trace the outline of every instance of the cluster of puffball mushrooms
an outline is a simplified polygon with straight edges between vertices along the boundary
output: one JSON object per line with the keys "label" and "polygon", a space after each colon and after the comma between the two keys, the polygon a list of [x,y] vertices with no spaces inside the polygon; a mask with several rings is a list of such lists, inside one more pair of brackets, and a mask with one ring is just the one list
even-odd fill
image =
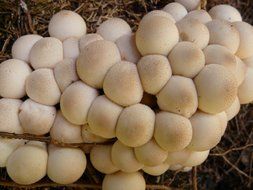
{"label": "cluster of puffball mushrooms", "polygon": [[[162,10],[154,10],[145,15],[139,24],[137,31],[133,33],[128,23],[119,18],[108,19],[99,26],[96,33],[86,34],[86,24],[82,17],[75,12],[63,10],[55,14],[51,19],[48,26],[50,37],[43,37],[35,34],[22,36],[15,41],[12,48],[12,58],[0,63],[0,131],[17,134],[50,135],[56,142],[67,143],[97,143],[92,149],[89,155],[94,168],[105,175],[102,186],[103,190],[144,190],[146,185],[142,173],[158,176],[169,170],[189,171],[194,166],[201,165],[207,158],[210,150],[218,144],[226,129],[227,123],[240,111],[240,105],[250,103],[253,99],[253,29],[251,25],[243,21],[239,11],[228,5],[218,5],[207,11],[197,9],[200,1],[176,0],[176,2],[167,4]],[[61,184],[72,184],[81,177],[86,167],[86,156],[80,148],[61,147],[53,144],[47,145],[42,142],[0,138],[0,167],[6,167],[9,177],[17,183],[27,185],[37,182],[47,175],[52,181]],[[103,143],[111,139],[116,139],[111,144]]]}

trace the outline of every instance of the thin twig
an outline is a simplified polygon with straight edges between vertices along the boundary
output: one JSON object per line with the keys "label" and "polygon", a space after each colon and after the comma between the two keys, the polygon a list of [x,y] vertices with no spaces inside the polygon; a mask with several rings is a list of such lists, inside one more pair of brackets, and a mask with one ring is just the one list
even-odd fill
{"label": "thin twig", "polygon": [[209,155],[211,156],[224,156],[229,153],[233,151],[238,151],[243,150],[250,147],[253,147],[253,144],[248,144],[242,147],[240,147],[232,148],[222,153],[215,153]]}
{"label": "thin twig", "polygon": [[192,186],[193,190],[198,190],[197,174],[197,167],[196,166],[192,168]]}

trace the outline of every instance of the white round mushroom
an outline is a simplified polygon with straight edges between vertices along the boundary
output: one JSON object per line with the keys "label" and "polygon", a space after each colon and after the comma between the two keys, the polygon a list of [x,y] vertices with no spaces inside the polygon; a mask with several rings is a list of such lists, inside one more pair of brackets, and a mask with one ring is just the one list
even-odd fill
{"label": "white round mushroom", "polygon": [[154,10],[152,11],[151,11],[144,15],[144,16],[141,21],[142,22],[144,22],[144,20],[147,20],[153,17],[159,16],[162,17],[169,19],[170,21],[174,23],[176,22],[175,20],[168,12],[160,10]]}
{"label": "white round mushroom", "polygon": [[12,56],[14,59],[18,59],[24,61],[28,63],[30,62],[30,53],[31,49],[36,42],[42,38],[42,36],[35,34],[27,34],[29,35],[25,35],[18,38],[14,43],[11,50]]}
{"label": "white round mushroom", "polygon": [[253,84],[252,86],[253,78],[253,68],[249,67],[248,67],[246,72],[244,81],[242,83],[238,88],[238,95],[240,102],[240,104],[247,104],[253,101]]}
{"label": "white round mushroom", "polygon": [[245,66],[252,67],[253,67],[253,56],[251,56],[251,57],[243,59],[242,61],[247,65]]}
{"label": "white round mushroom", "polygon": [[103,40],[102,36],[99,36],[101,35],[94,33],[90,33],[92,34],[87,34],[82,36],[79,41],[79,48],[81,53],[85,47],[91,43],[99,40]]}
{"label": "white round mushroom", "polygon": [[167,156],[167,160],[166,158],[165,163],[169,164],[170,165],[179,165],[177,164],[181,165],[187,160],[190,155],[190,151],[185,149],[183,149],[183,150],[175,152],[169,152]]}
{"label": "white round mushroom", "polygon": [[49,23],[48,28],[48,29],[50,36],[57,38],[62,41],[70,37],[75,37],[79,38],[85,34],[86,34],[86,24],[82,17],[78,14],[72,11],[66,10],[62,10],[55,14],[54,14]]}
{"label": "white round mushroom", "polygon": [[105,142],[109,139],[106,139],[97,135],[96,135],[92,133],[88,124],[86,124],[82,126],[82,138],[84,143],[98,143]]}
{"label": "white round mushroom", "polygon": [[245,78],[245,76],[247,68],[246,64],[239,58],[236,56],[236,63],[237,61],[236,70],[237,70],[236,74],[237,82],[238,86],[242,83]]}
{"label": "white round mushroom", "polygon": [[201,2],[199,1],[201,0],[175,0],[175,2],[177,2],[181,4],[189,11],[197,9],[199,7]]}
{"label": "white round mushroom", "polygon": [[189,156],[188,158],[182,165],[186,167],[190,167],[197,166],[203,163],[207,158],[209,154],[210,150],[205,150],[207,151],[191,151]]}
{"label": "white round mushroom", "polygon": [[185,17],[185,18],[189,18],[197,20],[202,23],[205,24],[211,21],[212,19],[210,15],[209,16],[208,12],[202,9],[200,10],[194,10],[188,13]]}
{"label": "white round mushroom", "polygon": [[162,10],[170,14],[175,20],[177,22],[183,18],[187,15],[187,11],[185,7],[179,3],[175,2],[174,2],[167,4]]}
{"label": "white round mushroom", "polygon": [[70,58],[76,60],[79,55],[79,39],[75,37],[71,37],[66,39],[62,42],[63,48],[63,57],[66,58]]}
{"label": "white round mushroom", "polygon": [[227,115],[225,111],[222,112],[217,114],[218,117],[220,122],[221,131],[221,135],[222,137],[225,133],[228,123],[228,119]]}
{"label": "white round mushroom", "polygon": [[49,132],[54,122],[54,121],[56,114],[56,108],[53,106],[49,106],[37,103],[30,99],[27,99],[21,106],[19,110],[19,118],[21,125],[24,130],[25,134],[26,133],[37,135],[43,135]]}
{"label": "white round mushroom", "polygon": [[25,88],[25,82],[27,78],[32,71],[28,64],[23,61],[16,59],[10,59],[5,61],[0,64],[0,95],[1,97],[10,98],[17,98],[15,99],[21,98],[26,95]]}
{"label": "white round mushroom", "polygon": [[235,100],[230,107],[225,111],[227,116],[228,121],[232,119],[239,113],[241,105],[240,104],[239,98],[237,96]]}
{"label": "white round mushroom", "polygon": [[165,173],[169,168],[170,167],[169,164],[166,163],[162,163],[162,164],[155,166],[144,166],[142,169],[144,172],[150,175],[155,176],[159,176]]}

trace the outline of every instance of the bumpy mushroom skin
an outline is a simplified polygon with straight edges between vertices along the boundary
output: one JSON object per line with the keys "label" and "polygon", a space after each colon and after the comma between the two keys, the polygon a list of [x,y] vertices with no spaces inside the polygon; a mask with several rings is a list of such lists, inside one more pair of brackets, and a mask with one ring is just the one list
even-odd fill
{"label": "bumpy mushroom skin", "polygon": [[20,37],[15,41],[12,47],[12,56],[15,60],[16,59],[22,60],[29,63],[30,61],[30,53],[31,49],[36,42],[42,38],[42,36],[35,34],[29,34]]}
{"label": "bumpy mushroom skin", "polygon": [[222,112],[216,115],[219,117],[221,129],[221,136],[223,136],[225,132],[227,127],[228,121],[227,115],[225,111]]}
{"label": "bumpy mushroom skin", "polygon": [[111,154],[112,163],[118,168],[122,171],[131,173],[140,170],[143,166],[143,164],[139,162],[138,161],[135,156],[133,148],[126,146],[119,141],[116,141],[113,145],[112,147]]}
{"label": "bumpy mushroom skin", "polygon": [[194,80],[198,95],[198,108],[203,111],[212,114],[219,113],[226,110],[232,104],[235,99],[237,95],[237,83],[236,79],[231,72],[228,71],[224,66],[215,64],[211,64],[204,67]]}
{"label": "bumpy mushroom skin", "polygon": [[86,143],[96,143],[105,142],[108,140],[104,138],[96,135],[92,133],[89,126],[87,125],[89,124],[86,124],[82,126],[82,134],[83,142]]}
{"label": "bumpy mushroom skin", "polygon": [[161,112],[157,114],[156,113],[155,130],[154,135],[155,139],[159,146],[165,150],[170,151],[179,151],[184,149],[190,142],[192,138],[192,127],[190,122],[189,119],[179,115],[167,112]]}
{"label": "bumpy mushroom skin", "polygon": [[237,96],[234,102],[233,102],[231,106],[227,109],[226,109],[225,113],[226,111],[228,121],[232,119],[239,113],[240,109],[240,102],[238,97]]}
{"label": "bumpy mushroom skin", "polygon": [[199,5],[200,7],[200,0],[174,0],[177,2],[183,5],[184,7],[185,5],[185,8],[189,11],[194,10],[198,8]]}
{"label": "bumpy mushroom skin", "polygon": [[73,183],[79,179],[81,177],[85,170],[87,161],[86,162],[86,157],[82,150],[78,148],[57,147],[55,146],[50,145],[49,148],[49,153],[47,169],[47,174],[50,179],[55,182],[61,184],[69,184]]}
{"label": "bumpy mushroom skin", "polygon": [[37,135],[43,135],[49,132],[54,122],[54,121],[56,114],[56,108],[53,106],[49,106],[37,103],[30,99],[27,99],[21,106],[19,110],[19,118],[21,125],[24,130],[25,134],[26,133]]}
{"label": "bumpy mushroom skin", "polygon": [[206,160],[208,156],[210,151],[208,150],[204,151],[191,151],[189,156],[188,158],[182,165],[187,167],[191,167],[196,166],[201,164]]}
{"label": "bumpy mushroom skin", "polygon": [[23,61],[16,59],[10,59],[5,61],[0,64],[0,95],[1,97],[10,98],[17,98],[15,99],[21,98],[26,95],[25,88],[25,82],[27,78],[32,71],[28,64]]}
{"label": "bumpy mushroom skin", "polygon": [[145,180],[141,174],[139,172],[131,173],[117,172],[117,173],[106,175],[103,181],[102,188],[104,190],[144,190],[146,189],[146,185]]}
{"label": "bumpy mushroom skin", "polygon": [[248,67],[246,72],[244,81],[242,83],[238,88],[238,95],[240,102],[240,104],[247,104],[253,101],[253,87],[252,83],[253,79],[253,68],[249,67]]}
{"label": "bumpy mushroom skin", "polygon": [[60,104],[61,109],[62,113],[67,120],[72,123],[78,125],[82,125],[86,123],[87,123],[87,119],[88,111],[93,101],[98,95],[98,94],[97,90],[96,90],[91,87],[80,81],[77,81],[66,88],[61,97]]}
{"label": "bumpy mushroom skin", "polygon": [[185,7],[179,3],[173,2],[174,3],[170,3],[165,6],[162,10],[170,14],[175,20],[177,22],[187,15],[187,11]]}
{"label": "bumpy mushroom skin", "polygon": [[153,136],[155,119],[155,114],[152,109],[145,105],[141,104],[136,104],[125,108],[124,108],[119,117],[116,128],[116,137],[124,144],[131,147],[137,147],[143,145],[149,141],[152,137]]}
{"label": "bumpy mushroom skin", "polygon": [[159,16],[155,16],[148,19],[143,20],[140,24],[136,33],[136,44],[139,51],[142,55],[155,54],[167,55],[169,52],[176,44],[179,40],[179,35],[178,30],[174,23],[169,19],[164,17]]}
{"label": "bumpy mushroom skin", "polygon": [[70,37],[70,38],[65,39],[62,44],[63,44],[63,57],[66,58],[70,58],[76,60],[79,55],[79,39],[74,37]]}
{"label": "bumpy mushroom skin", "polygon": [[78,75],[82,81],[91,86],[97,88],[102,88],[104,78],[109,69],[121,59],[119,51],[117,47],[113,42],[102,40],[98,40],[86,46],[78,57],[76,66]]}
{"label": "bumpy mushroom skin", "polygon": [[116,136],[116,124],[118,120],[120,114],[123,108],[120,106],[112,102],[105,96],[98,96],[93,102],[89,110],[88,115],[88,123],[90,128],[93,133],[99,136],[106,138],[112,138]]}
{"label": "bumpy mushroom skin", "polygon": [[153,176],[157,176],[161,175],[166,172],[169,168],[170,167],[169,164],[163,163],[162,164],[155,166],[144,166],[142,169],[144,172],[148,174]]}
{"label": "bumpy mushroom skin", "polygon": [[72,11],[66,10],[61,10],[61,11],[55,14],[50,20],[48,28],[50,36],[57,38],[62,41],[70,37],[75,37],[79,38],[85,34],[86,34],[86,24],[82,17],[78,14]]}
{"label": "bumpy mushroom skin", "polygon": [[135,104],[140,102],[142,98],[143,94],[143,91],[140,79],[138,73],[136,65],[134,63],[123,61],[121,61],[113,66],[108,72],[105,77],[103,85],[103,89],[105,94],[109,99],[118,104],[122,106],[127,106]]}
{"label": "bumpy mushroom skin", "polygon": [[150,94],[156,94],[163,88],[170,78],[172,74],[171,68],[168,60],[165,56],[159,55],[148,55],[143,57],[139,60],[139,61],[137,65],[138,70],[144,91]]}
{"label": "bumpy mushroom skin", "polygon": [[202,23],[205,24],[211,21],[212,19],[210,15],[209,15],[207,11],[200,9],[202,10],[194,10],[188,13],[185,17],[185,18],[189,18],[197,20]]}
{"label": "bumpy mushroom skin", "polygon": [[237,62],[236,67],[236,74],[235,74],[237,81],[238,86],[241,85],[245,78],[247,67],[245,63],[239,58],[236,56],[236,64]]}
{"label": "bumpy mushroom skin", "polygon": [[153,17],[159,16],[162,17],[169,19],[170,21],[174,23],[176,22],[172,15],[171,16],[168,12],[160,10],[154,10],[150,12],[145,15],[144,16],[141,21],[142,22],[144,22],[144,20],[147,20]]}
{"label": "bumpy mushroom skin", "polygon": [[91,43],[99,40],[103,40],[102,36],[99,36],[101,35],[95,33],[91,33],[91,34],[84,35],[80,38],[79,43],[79,48],[81,53],[85,47]]}
{"label": "bumpy mushroom skin", "polygon": [[253,67],[253,56],[251,56],[251,57],[243,59],[242,61],[247,65],[245,66],[252,67]]}
{"label": "bumpy mushroom skin", "polygon": [[167,160],[166,158],[165,163],[169,164],[170,165],[176,165],[180,164],[181,165],[187,160],[190,155],[190,151],[185,149],[180,151],[174,152],[169,152],[167,156]]}
{"label": "bumpy mushroom skin", "polygon": [[102,173],[106,174],[110,174],[114,173],[119,170],[112,162],[111,158],[111,154],[112,146],[110,145],[97,145],[93,147],[90,152],[90,158],[91,162],[95,169],[96,169]]}
{"label": "bumpy mushroom skin", "polygon": [[39,69],[34,71],[27,77],[26,82],[26,92],[29,97],[30,98],[36,102],[41,103],[39,104],[49,105],[49,106],[57,104],[60,100],[61,93],[59,88],[55,80],[53,70],[49,69]]}

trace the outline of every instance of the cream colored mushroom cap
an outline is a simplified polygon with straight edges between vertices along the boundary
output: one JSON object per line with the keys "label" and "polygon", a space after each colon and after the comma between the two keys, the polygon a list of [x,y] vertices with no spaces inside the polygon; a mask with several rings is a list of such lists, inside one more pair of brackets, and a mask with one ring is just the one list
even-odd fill
{"label": "cream colored mushroom cap", "polygon": [[97,145],[93,147],[90,152],[90,160],[95,169],[101,172],[102,173],[106,174],[110,174],[114,173],[119,170],[112,162],[111,158],[111,154],[112,146],[110,145]]}
{"label": "cream colored mushroom cap", "polygon": [[32,71],[28,64],[23,61],[16,59],[10,59],[5,61],[0,64],[0,95],[1,97],[10,98],[17,98],[15,99],[21,98],[26,95],[25,88],[25,82],[27,78]]}
{"label": "cream colored mushroom cap", "polygon": [[27,34],[29,35],[25,35],[18,38],[14,43],[11,50],[12,54],[12,56],[14,59],[18,59],[29,63],[30,61],[30,52],[33,46],[38,40],[42,39],[42,36],[35,34]]}
{"label": "cream colored mushroom cap", "polygon": [[172,74],[170,63],[166,57],[162,55],[147,55],[142,57],[139,61],[137,65],[138,72],[141,80],[144,91],[150,94],[156,94],[163,88],[170,78]]}
{"label": "cream colored mushroom cap", "polygon": [[64,118],[61,112],[62,111],[58,111],[53,125],[50,131],[50,134],[51,138],[58,142],[63,143],[82,143],[83,141],[81,134],[81,126],[72,124]]}
{"label": "cream colored mushroom cap", "polygon": [[63,57],[66,58],[70,58],[76,60],[79,55],[80,51],[79,50],[79,39],[75,37],[71,37],[66,39],[62,42],[63,46]]}
{"label": "cream colored mushroom cap", "polygon": [[155,10],[151,11],[144,15],[144,16],[141,21],[142,22],[144,22],[144,20],[147,20],[153,17],[159,16],[162,17],[169,19],[170,21],[174,23],[176,22],[172,15],[169,13],[165,11],[161,10]]}
{"label": "cream colored mushroom cap", "polygon": [[238,86],[244,81],[247,68],[246,64],[239,58],[236,56],[236,64],[237,62],[236,67],[236,74],[235,74],[237,81]]}
{"label": "cream colored mushroom cap", "polygon": [[164,174],[169,168],[170,167],[169,164],[163,163],[162,164],[155,166],[144,166],[142,169],[144,172],[150,175],[154,176],[158,176]]}
{"label": "cream colored mushroom cap", "polygon": [[230,50],[233,54],[236,53],[239,47],[240,41],[240,36],[238,31],[236,27],[228,22],[229,21],[214,19],[206,24],[210,34],[210,37],[209,44],[217,44],[223,46],[224,46]]}
{"label": "cream colored mushroom cap", "polygon": [[79,48],[81,53],[85,47],[91,43],[99,40],[103,40],[102,36],[98,35],[100,34],[93,33],[88,34],[84,35],[80,38],[79,43]]}
{"label": "cream colored mushroom cap", "polygon": [[103,181],[102,186],[102,190],[140,190],[144,190],[146,189],[146,185],[144,177],[138,172],[131,173],[117,172],[118,173],[106,175]]}
{"label": "cream colored mushroom cap", "polygon": [[87,119],[88,111],[93,101],[98,95],[98,91],[80,81],[76,81],[66,88],[61,97],[60,104],[61,110],[64,117],[70,122],[77,125],[81,125],[87,123]]}
{"label": "cream colored mushroom cap", "polygon": [[185,149],[183,149],[183,150],[175,152],[169,152],[167,156],[167,160],[166,158],[165,163],[169,164],[170,165],[181,164],[181,165],[187,160],[190,155],[190,151],[189,151]]}
{"label": "cream colored mushroom cap", "polygon": [[136,104],[131,106],[124,108],[119,117],[116,128],[116,137],[124,144],[131,147],[136,147],[144,145],[146,143],[152,138],[154,130],[155,118],[155,114],[152,109],[145,105],[141,104]]}
{"label": "cream colored mushroom cap", "polygon": [[30,59],[31,65],[34,69],[45,68],[54,68],[57,63],[63,59],[63,46],[61,41],[55,38],[51,37],[47,37],[39,40],[34,44],[30,52]]}
{"label": "cream colored mushroom cap", "polygon": [[253,56],[253,30],[252,25],[249,24],[245,22],[239,21],[238,22],[234,22],[233,25],[238,31],[239,32],[240,40],[239,47],[236,53],[237,56],[242,59],[248,58]]}
{"label": "cream colored mushroom cap", "polygon": [[121,171],[130,173],[135,172],[139,170],[143,167],[143,164],[139,162],[138,161],[135,156],[133,148],[126,146],[123,144],[118,140],[112,145],[111,155],[112,163],[118,168],[121,170]]}
{"label": "cream colored mushroom cap", "polygon": [[218,114],[209,114],[199,111],[197,111],[190,119],[192,127],[193,132],[191,141],[187,147],[188,150],[197,151],[205,151],[210,149],[214,147],[218,144],[221,139],[222,133],[223,132],[221,120]]}
{"label": "cream colored mushroom cap", "polygon": [[227,69],[223,66],[215,64],[211,64],[206,66],[205,66],[203,70],[197,75],[194,80],[198,95],[198,108],[203,111],[212,114],[219,113],[226,110],[232,104],[236,97],[237,93],[237,83],[236,79],[231,72],[227,71]]}
{"label": "cream colored mushroom cap", "polygon": [[182,116],[173,113],[165,112],[161,112],[157,114],[156,113],[155,130],[154,135],[155,139],[159,146],[165,150],[170,151],[178,151],[182,150],[190,143],[192,136],[192,127],[190,121],[186,118]]}
{"label": "cream colored mushroom cap", "polygon": [[141,146],[137,147],[134,148],[135,155],[138,161],[146,166],[156,166],[161,164],[166,160],[167,156],[167,151],[163,150],[156,142],[153,138],[152,140]]}
{"label": "cream colored mushroom cap", "polygon": [[253,67],[253,56],[251,56],[251,57],[243,59],[241,60],[247,65],[245,66],[252,67]]}
{"label": "cream colored mushroom cap", "polygon": [[161,110],[170,112],[178,114],[188,118],[195,113],[198,107],[198,98],[197,94],[196,89],[192,80],[188,78],[180,76],[174,75],[173,75],[162,90],[156,95],[157,98],[157,102]]}
{"label": "cream colored mushroom cap", "polygon": [[253,78],[253,68],[249,67],[248,67],[246,72],[244,81],[242,83],[238,88],[238,95],[240,102],[240,104],[247,104],[253,101],[253,84],[252,86]]}
{"label": "cream colored mushroom cap", "polygon": [[2,98],[1,100],[0,98],[0,131],[3,132],[14,133],[18,134],[22,134],[23,133],[23,129],[21,126],[18,115],[19,113],[19,109],[22,103],[22,101],[21,100],[13,99]]}
{"label": "cream colored mushroom cap", "polygon": [[105,142],[109,139],[106,139],[97,135],[93,134],[91,131],[90,126],[89,128],[88,124],[86,124],[82,126],[82,134],[83,142],[86,143],[98,143]]}
{"label": "cream colored mushroom cap", "polygon": [[43,135],[49,132],[54,122],[54,121],[56,114],[56,108],[53,106],[49,106],[37,103],[30,99],[27,99],[21,106],[19,110],[19,119],[22,127],[25,133],[27,133],[37,135]]}
{"label": "cream colored mushroom cap", "polygon": [[224,4],[220,4],[213,7],[209,10],[209,13],[213,19],[217,19],[224,20],[231,22],[242,21],[242,17],[239,11],[235,8],[229,5]]}
{"label": "cream colored mushroom cap", "polygon": [[89,110],[88,115],[88,119],[87,119],[91,132],[95,134],[96,135],[106,138],[114,138],[116,135],[116,125],[120,114],[123,108],[120,106],[114,103],[107,98],[103,95],[104,96],[98,96],[93,102]]}
{"label": "cream colored mushroom cap", "polygon": [[70,37],[75,37],[79,38],[85,34],[86,34],[86,24],[83,18],[78,14],[72,11],[66,10],[62,10],[55,14],[54,14],[49,23],[48,29],[50,36],[57,38],[62,41]]}
{"label": "cream colored mushroom cap", "polygon": [[179,35],[178,30],[174,23],[169,19],[161,16],[155,16],[148,19],[146,19],[140,22],[138,29],[136,33],[136,45],[139,51],[142,55],[153,54],[159,54],[164,55],[166,56],[174,46],[178,43],[179,39]]}
{"label": "cream colored mushroom cap", "polygon": [[204,66],[205,64],[205,57],[202,51],[195,43],[189,42],[179,42],[172,50],[168,56],[169,61],[171,66],[173,75],[180,75],[185,77],[192,78],[196,76]]}
{"label": "cream colored mushroom cap", "polygon": [[53,70],[49,69],[39,69],[34,71],[27,77],[26,82],[26,92],[29,98],[30,98],[36,102],[42,104],[51,106],[56,104],[59,103],[61,94],[60,90],[55,80]]}
{"label": "cream colored mushroom cap", "polygon": [[169,170],[174,171],[181,171],[183,168],[183,166],[179,164],[172,164],[174,165],[170,165]]}
{"label": "cream colored mushroom cap", "polygon": [[202,49],[206,47],[208,45],[210,36],[209,33],[208,28],[203,24],[197,20],[195,19],[189,18],[185,18],[176,23],[177,28],[178,28],[180,39],[180,41],[189,41],[195,43],[198,47]]}
{"label": "cream colored mushroom cap", "polygon": [[91,86],[97,88],[102,88],[103,82],[106,74],[112,66],[121,60],[120,54],[118,49],[116,45],[112,42],[103,40],[98,40],[86,46],[82,51],[77,60],[76,66],[78,75],[82,81]]}
{"label": "cream colored mushroom cap", "polygon": [[125,61],[120,61],[120,62],[111,67],[111,68],[106,75],[104,80],[103,87],[104,92],[107,97],[114,102],[122,106],[127,106],[135,104],[140,102],[142,98],[143,94],[143,91],[136,65],[133,63]]}
{"label": "cream colored mushroom cap", "polygon": [[237,96],[235,100],[230,107],[225,111],[227,116],[228,121],[232,119],[239,113],[241,105],[240,104],[239,98]]}
{"label": "cream colored mushroom cap", "polygon": [[206,10],[200,9],[202,10],[194,10],[188,13],[185,17],[186,18],[188,18],[195,19],[204,24],[205,24],[212,20],[211,16],[210,16]]}
{"label": "cream colored mushroom cap", "polygon": [[110,18],[102,23],[97,29],[97,34],[101,35],[103,38],[103,39],[114,42],[120,37],[127,34],[131,34],[132,32],[132,31],[128,23],[122,19],[120,18]]}
{"label": "cream colored mushroom cap", "polygon": [[187,15],[187,11],[185,7],[179,3],[175,2],[173,2],[168,4],[162,9],[162,10],[170,14],[175,20],[177,22]]}
{"label": "cream colored mushroom cap", "polygon": [[14,151],[9,157],[7,161],[7,172],[11,179],[18,184],[25,185],[29,185],[37,182],[43,178],[46,174],[47,164],[48,154],[46,148],[38,145],[32,144],[28,144],[21,146]]}
{"label": "cream colored mushroom cap", "polygon": [[58,147],[54,146],[49,146],[49,153],[47,169],[47,174],[50,179],[56,183],[61,184],[69,184],[73,183],[79,179],[81,177],[85,170],[87,161],[86,162],[86,157],[84,153],[81,149],[77,148]]}
{"label": "cream colored mushroom cap", "polygon": [[198,151],[200,152],[195,151],[191,151],[191,152],[188,158],[182,165],[186,167],[191,167],[199,165],[203,163],[207,158],[209,154],[210,150],[205,150],[207,151]]}
{"label": "cream colored mushroom cap", "polygon": [[228,123],[228,119],[227,115],[225,111],[222,112],[217,114],[218,118],[219,117],[221,129],[221,136],[223,136],[226,130]]}
{"label": "cream colored mushroom cap", "polygon": [[181,4],[189,11],[197,9],[200,5],[200,0],[175,0],[175,2],[177,2]]}
{"label": "cream colored mushroom cap", "polygon": [[135,34],[130,34],[132,35],[126,34],[117,39],[116,42],[115,42],[119,50],[121,55],[121,59],[124,60],[134,63],[137,63],[141,56],[136,46],[135,39]]}

